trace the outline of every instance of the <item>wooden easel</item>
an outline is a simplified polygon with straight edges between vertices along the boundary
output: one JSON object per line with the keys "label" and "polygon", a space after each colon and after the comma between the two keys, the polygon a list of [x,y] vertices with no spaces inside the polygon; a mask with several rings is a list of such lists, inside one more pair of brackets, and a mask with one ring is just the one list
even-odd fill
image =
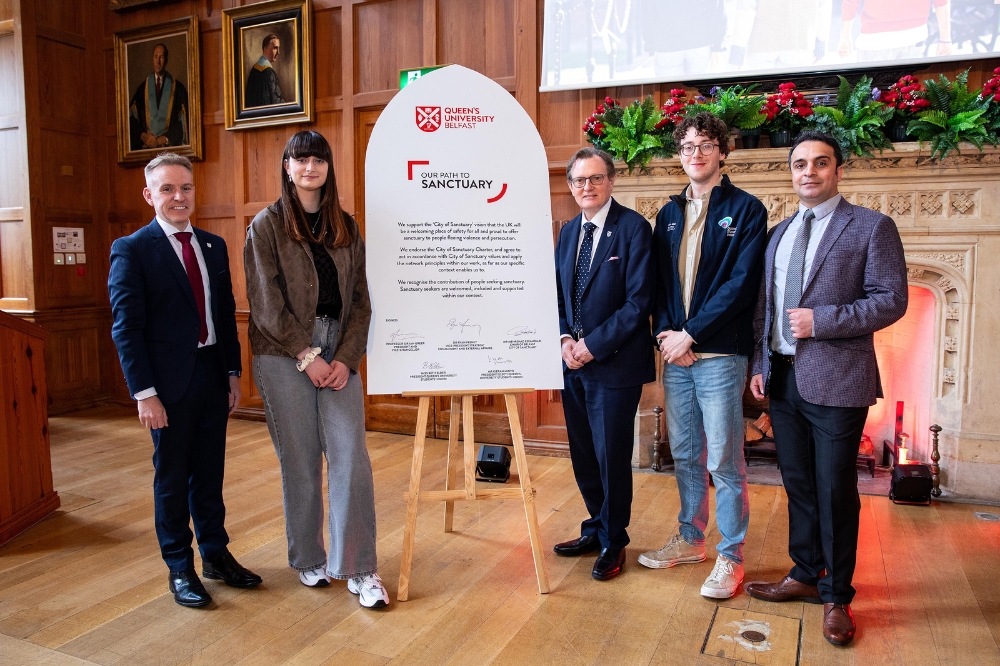
{"label": "wooden easel", "polygon": [[[533,393],[535,389],[504,389],[445,392],[441,393],[419,392],[404,392],[404,397],[419,397],[419,403],[409,489],[404,495],[407,506],[397,596],[398,601],[408,601],[410,575],[419,501],[445,501],[444,530],[451,533],[453,526],[454,504],[455,500],[471,500],[523,498],[539,593],[549,593],[549,584],[543,557],[533,493],[516,403],[516,394]],[[473,423],[473,397],[479,395],[501,395],[505,398],[518,473],[520,488],[494,488],[477,490],[475,477],[476,457]],[[420,491],[420,484],[426,432],[431,398],[444,395],[451,396],[451,403],[445,491]],[[452,489],[456,482],[451,457],[458,454],[459,410],[460,405],[463,420],[464,462],[465,490]]]}

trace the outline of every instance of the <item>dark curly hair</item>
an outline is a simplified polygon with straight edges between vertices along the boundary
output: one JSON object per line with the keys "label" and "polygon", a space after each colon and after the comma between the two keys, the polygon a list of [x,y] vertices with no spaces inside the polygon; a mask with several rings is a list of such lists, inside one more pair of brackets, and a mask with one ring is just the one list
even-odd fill
{"label": "dark curly hair", "polygon": [[695,115],[687,117],[675,126],[672,136],[679,153],[681,143],[690,129],[694,128],[697,134],[718,142],[720,154],[724,157],[729,154],[729,129],[723,120],[708,112],[701,112]]}

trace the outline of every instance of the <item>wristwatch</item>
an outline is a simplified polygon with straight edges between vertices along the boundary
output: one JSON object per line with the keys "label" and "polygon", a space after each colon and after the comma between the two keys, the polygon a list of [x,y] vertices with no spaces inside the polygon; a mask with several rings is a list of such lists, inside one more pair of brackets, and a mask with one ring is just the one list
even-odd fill
{"label": "wristwatch", "polygon": [[231,376],[239,378],[241,377],[241,371],[237,370],[231,370],[227,373]]}

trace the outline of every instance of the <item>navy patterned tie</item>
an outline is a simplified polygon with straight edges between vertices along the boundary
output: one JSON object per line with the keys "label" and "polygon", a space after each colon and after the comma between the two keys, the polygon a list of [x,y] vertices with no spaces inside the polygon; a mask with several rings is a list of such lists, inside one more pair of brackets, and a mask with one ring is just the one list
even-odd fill
{"label": "navy patterned tie", "polygon": [[578,340],[582,335],[582,321],[581,304],[584,287],[589,276],[593,243],[593,238],[596,225],[587,221],[584,226],[585,235],[579,251],[575,274],[573,297],[573,311],[574,331]]}
{"label": "navy patterned tie", "polygon": [[795,346],[796,341],[791,330],[789,314],[787,310],[799,307],[803,288],[805,258],[811,231],[811,225],[816,216],[811,209],[807,209],[803,215],[802,224],[796,236],[791,252],[786,275],[782,316],[782,336],[789,345]]}

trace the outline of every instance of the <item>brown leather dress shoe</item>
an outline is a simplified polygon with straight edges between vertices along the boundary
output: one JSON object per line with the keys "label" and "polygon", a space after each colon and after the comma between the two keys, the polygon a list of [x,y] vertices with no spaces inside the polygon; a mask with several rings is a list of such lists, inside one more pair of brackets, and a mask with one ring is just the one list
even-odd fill
{"label": "brown leather dress shoe", "polygon": [[770,583],[762,581],[747,582],[744,586],[744,590],[752,597],[763,600],[775,602],[794,601],[801,601],[807,603],[817,604],[821,603],[817,587],[801,583],[786,575],[782,580],[776,583]]}
{"label": "brown leather dress shoe", "polygon": [[853,640],[856,630],[856,624],[849,604],[824,603],[824,612],[823,633],[825,638],[834,645],[845,646]]}

